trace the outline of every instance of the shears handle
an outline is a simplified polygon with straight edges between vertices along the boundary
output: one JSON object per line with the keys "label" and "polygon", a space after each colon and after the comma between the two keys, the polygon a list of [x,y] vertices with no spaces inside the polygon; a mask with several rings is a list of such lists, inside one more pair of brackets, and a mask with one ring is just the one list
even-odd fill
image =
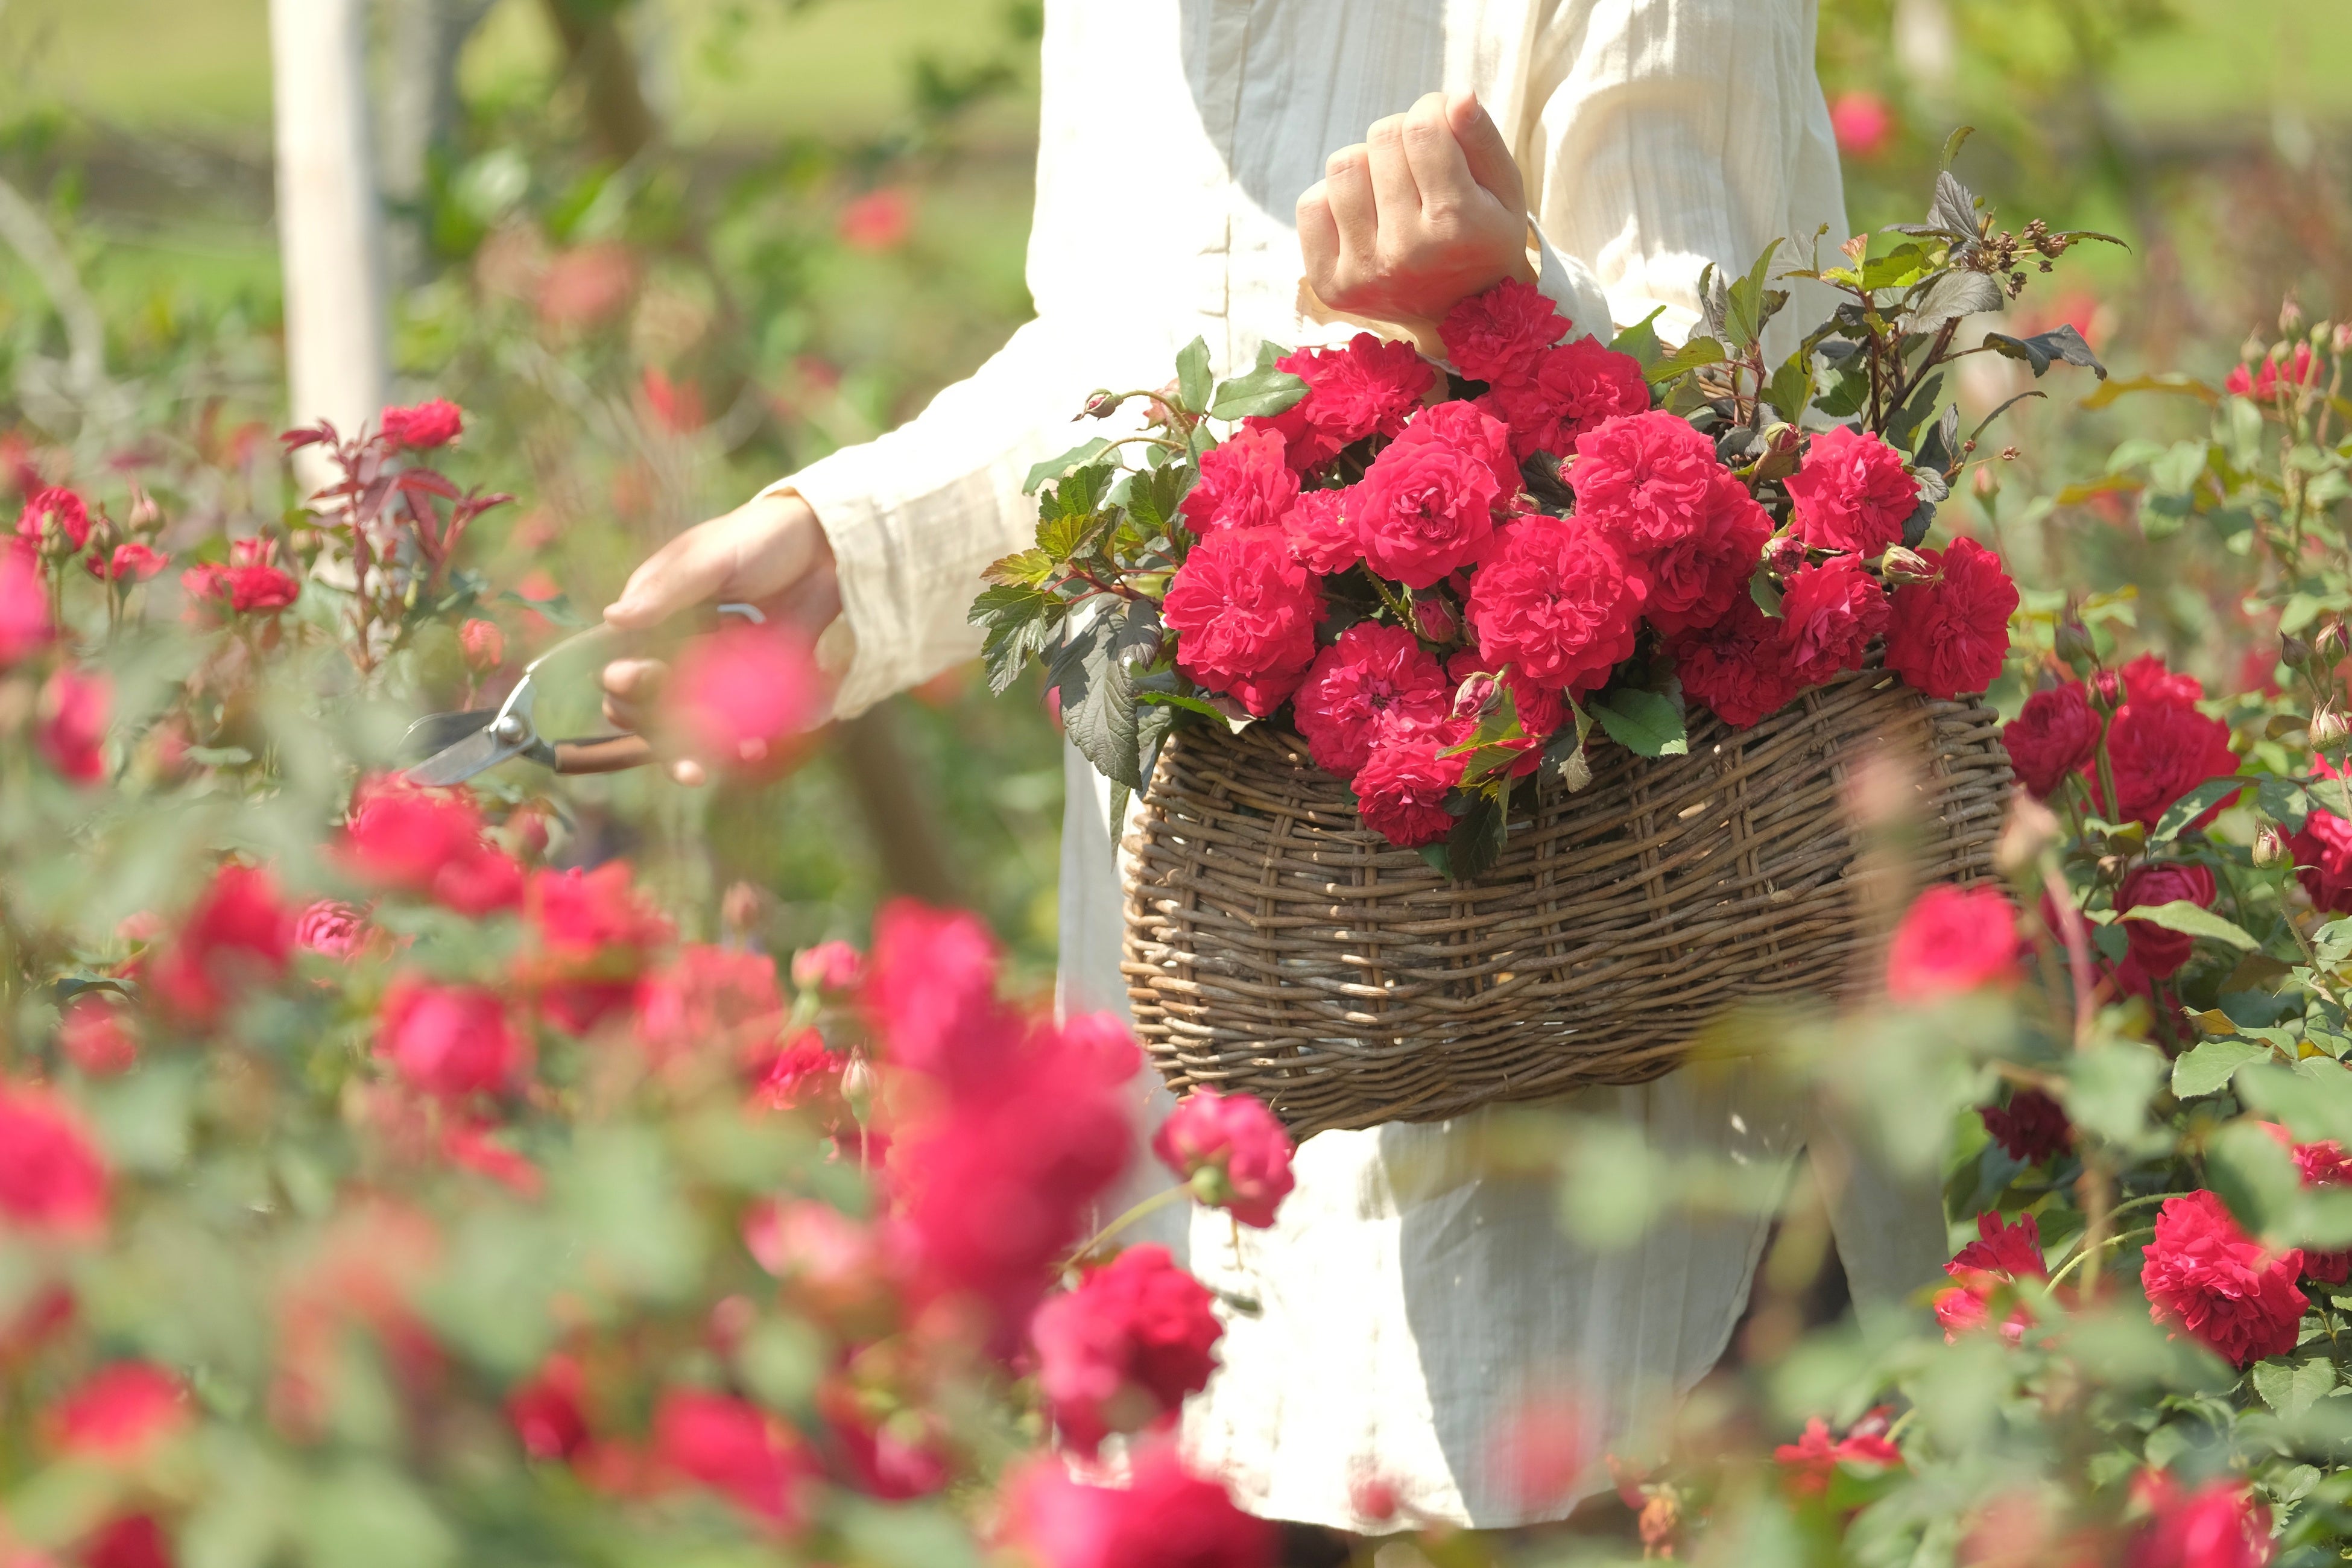
{"label": "shears handle", "polygon": [[645,737],[631,732],[606,736],[551,742],[552,770],[559,774],[571,775],[614,773],[645,765],[656,760],[653,746]]}

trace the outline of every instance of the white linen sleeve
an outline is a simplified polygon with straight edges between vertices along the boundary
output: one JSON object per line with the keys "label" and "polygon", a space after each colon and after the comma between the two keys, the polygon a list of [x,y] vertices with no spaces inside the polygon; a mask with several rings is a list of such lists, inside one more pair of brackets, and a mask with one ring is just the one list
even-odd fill
{"label": "white linen sleeve", "polygon": [[1563,287],[1591,279],[1618,323],[1632,324],[1664,305],[1656,328],[1669,340],[1684,336],[1698,318],[1698,277],[1706,263],[1742,273],[1776,237],[1807,255],[1817,226],[1830,224],[1832,244],[1844,236],[1835,147],[1813,63],[1815,18],[1813,0],[1561,0],[1547,9],[1529,58],[1529,83],[1515,142],[1542,236],[1562,258]]}
{"label": "white linen sleeve", "polygon": [[844,610],[824,649],[841,678],[835,712],[846,718],[977,653],[982,635],[965,617],[989,563],[1031,543],[1036,507],[1021,487],[1031,466],[1106,428],[1076,421],[1087,394],[1097,387],[1155,384],[1168,376],[1164,363],[1152,377],[1150,353],[1102,332],[1075,333],[1043,317],[1025,325],[971,376],[943,390],[916,418],[877,439],[845,447],[768,487],[764,493],[796,492],[814,510],[834,552]]}

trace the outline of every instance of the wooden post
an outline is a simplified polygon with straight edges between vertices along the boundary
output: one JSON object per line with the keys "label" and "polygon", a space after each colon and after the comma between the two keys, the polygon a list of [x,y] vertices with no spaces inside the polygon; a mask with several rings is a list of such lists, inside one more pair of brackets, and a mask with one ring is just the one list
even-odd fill
{"label": "wooden post", "polygon": [[285,301],[285,333],[292,420],[331,419],[346,434],[378,416],[388,387],[384,272],[370,137],[364,57],[365,0],[270,0],[278,220]]}

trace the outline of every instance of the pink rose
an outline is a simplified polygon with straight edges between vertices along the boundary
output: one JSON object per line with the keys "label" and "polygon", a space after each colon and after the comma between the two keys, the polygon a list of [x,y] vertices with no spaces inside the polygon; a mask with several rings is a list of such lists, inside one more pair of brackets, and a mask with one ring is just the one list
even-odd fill
{"label": "pink rose", "polygon": [[396,979],[386,993],[379,1016],[376,1048],[414,1089],[438,1098],[460,1099],[478,1093],[497,1094],[508,1089],[528,1063],[529,1046],[511,1026],[503,999],[496,993],[480,987],[440,984],[411,975]]}
{"label": "pink rose", "polygon": [[111,685],[104,675],[86,675],[68,665],[59,665],[45,684],[39,696],[39,721],[35,738],[40,754],[60,776],[81,785],[94,784],[105,776],[103,744],[109,725]]}
{"label": "pink rose", "polygon": [[1365,763],[1376,742],[1441,722],[1451,711],[1452,688],[1436,660],[1423,649],[1413,634],[1398,627],[1364,621],[1351,627],[1318,654],[1294,701],[1297,724],[1318,765],[1342,776],[1350,776]]}
{"label": "pink rose", "polygon": [[2018,977],[2017,910],[1998,887],[1966,889],[1948,884],[1930,886],[1916,900],[1898,924],[1890,943],[1887,961],[1887,994],[1897,1002],[1920,1003],[1990,986],[2013,984]]}
{"label": "pink rose", "polygon": [[1273,1112],[1253,1096],[1200,1088],[1188,1096],[1158,1129],[1151,1142],[1155,1154],[1208,1205],[1228,1209],[1238,1222],[1259,1229],[1272,1226],[1279,1205],[1296,1185],[1291,1167],[1296,1145]]}
{"label": "pink rose", "polygon": [[387,442],[395,448],[427,449],[439,447],[456,439],[462,431],[463,418],[460,409],[446,400],[436,399],[416,405],[386,407],[381,416],[381,430]]}
{"label": "pink rose", "polygon": [[1735,604],[1749,596],[1750,584],[1773,528],[1769,517],[1739,480],[1727,470],[1717,468],[1712,477],[1706,506],[1695,531],[1650,552],[1644,563],[1652,584],[1644,613],[1653,626],[1666,635],[1710,626],[1728,614]]}
{"label": "pink rose", "polygon": [[1557,689],[1581,689],[1599,684],[1614,666],[1632,655],[1651,583],[1646,574],[1583,520],[1532,515],[1504,530],[1500,547],[1473,577],[1467,614],[1483,660],[1492,668],[1507,663],[1534,682]]}
{"label": "pink rose", "polygon": [[1571,323],[1558,313],[1552,300],[1533,285],[1513,279],[1507,279],[1455,304],[1440,324],[1440,335],[1455,367],[1464,377],[1497,385],[1527,383],[1534,378],[1540,356],[1570,330]]}
{"label": "pink rose", "polygon": [[1298,404],[1278,415],[1244,419],[1244,429],[1272,431],[1284,438],[1288,467],[1301,475],[1322,466],[1345,447],[1370,436],[1396,437],[1437,380],[1436,372],[1408,342],[1387,342],[1364,331],[1342,348],[1302,350],[1276,360],[1276,367],[1306,380],[1309,391]]}
{"label": "pink rose", "polygon": [[1108,1264],[1090,1270],[1076,1289],[1047,1300],[1034,1315],[1029,1331],[1037,1353],[1038,1384],[1059,1437],[1075,1451],[1092,1456],[1108,1436],[1170,1425],[1188,1395],[1204,1389],[1217,1364],[1213,1352],[1223,1331],[1212,1309],[1213,1294],[1159,1246],[1129,1247]]}
{"label": "pink rose", "polygon": [[1364,552],[1350,513],[1357,501],[1354,489],[1310,490],[1301,495],[1281,521],[1294,556],[1310,572],[1327,576],[1347,571],[1361,563]]}
{"label": "pink rose", "polygon": [[90,521],[85,500],[72,489],[52,486],[34,493],[20,512],[16,525],[17,535],[37,548],[60,556],[79,551],[87,543],[90,531]]}
{"label": "pink rose", "polygon": [[1769,616],[1748,597],[1734,601],[1724,619],[1710,627],[1676,637],[1671,646],[1685,694],[1703,703],[1731,727],[1745,729],[1785,707],[1801,689],[1791,663],[1788,622]]}
{"label": "pink rose", "polygon": [[1612,417],[1646,413],[1651,405],[1649,388],[1638,360],[1609,349],[1589,335],[1541,352],[1533,363],[1533,375],[1523,381],[1498,384],[1479,404],[1509,425],[1515,456],[1523,460],[1540,451],[1564,458],[1573,450],[1578,438]]}

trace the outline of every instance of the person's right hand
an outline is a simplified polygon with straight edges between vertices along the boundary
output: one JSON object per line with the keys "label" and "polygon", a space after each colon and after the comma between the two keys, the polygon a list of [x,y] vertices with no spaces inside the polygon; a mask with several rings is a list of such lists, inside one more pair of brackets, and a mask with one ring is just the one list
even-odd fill
{"label": "person's right hand", "polygon": [[[839,614],[840,601],[831,546],[810,506],[789,491],[764,496],[683,532],[641,563],[604,615],[606,624],[625,630],[648,630],[700,604],[721,601],[754,604],[773,619],[799,627],[813,638]],[[605,665],[602,679],[605,719],[621,728],[636,731],[659,714],[658,700],[668,666],[659,659],[624,658]],[[685,756],[670,763],[671,776],[682,784],[700,784],[709,776],[703,760]]]}

